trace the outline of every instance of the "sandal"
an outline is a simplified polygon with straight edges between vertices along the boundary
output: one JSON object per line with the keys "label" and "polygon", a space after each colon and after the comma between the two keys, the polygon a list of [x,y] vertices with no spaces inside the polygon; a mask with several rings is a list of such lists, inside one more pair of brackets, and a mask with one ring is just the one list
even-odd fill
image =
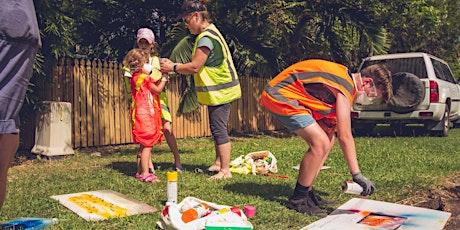
{"label": "sandal", "polygon": [[136,173],[135,177],[138,179],[140,179],[142,177],[140,173]]}
{"label": "sandal", "polygon": [[153,174],[148,174],[148,175],[144,177],[141,174],[139,180],[143,181],[144,182],[159,182],[158,178]]}
{"label": "sandal", "polygon": [[175,171],[179,173],[182,173],[186,170],[182,167],[183,168],[176,167],[175,166]]}

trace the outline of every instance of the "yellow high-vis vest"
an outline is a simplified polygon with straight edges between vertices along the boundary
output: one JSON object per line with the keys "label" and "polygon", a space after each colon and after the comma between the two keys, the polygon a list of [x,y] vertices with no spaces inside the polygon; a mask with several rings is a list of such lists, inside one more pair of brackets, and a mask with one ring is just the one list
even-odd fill
{"label": "yellow high-vis vest", "polygon": [[192,56],[195,54],[198,42],[202,37],[207,36],[217,41],[221,44],[224,59],[221,65],[217,67],[213,67],[205,66],[200,69],[198,73],[194,74],[194,78],[197,97],[199,103],[205,105],[218,105],[228,103],[241,97],[241,90],[235,66],[234,66],[230,51],[223,37],[213,23],[197,36],[194,46]]}

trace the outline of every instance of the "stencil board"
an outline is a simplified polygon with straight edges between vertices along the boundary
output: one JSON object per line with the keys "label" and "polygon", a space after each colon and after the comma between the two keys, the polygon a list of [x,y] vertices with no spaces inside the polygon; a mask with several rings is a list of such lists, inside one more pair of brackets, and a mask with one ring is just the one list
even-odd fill
{"label": "stencil board", "polygon": [[157,209],[151,206],[133,199],[123,194],[109,190],[101,190],[97,191],[93,191],[69,194],[52,196],[50,197],[57,200],[63,205],[71,210],[83,218],[88,221],[102,220],[110,218],[116,218],[139,214],[155,212]]}
{"label": "stencil board", "polygon": [[326,217],[315,222],[301,229],[302,230],[354,230],[367,229],[365,230],[378,229],[419,230],[426,229],[435,230],[437,229],[442,230],[451,214],[446,212],[424,208],[416,207],[359,198],[353,198],[335,210]]}

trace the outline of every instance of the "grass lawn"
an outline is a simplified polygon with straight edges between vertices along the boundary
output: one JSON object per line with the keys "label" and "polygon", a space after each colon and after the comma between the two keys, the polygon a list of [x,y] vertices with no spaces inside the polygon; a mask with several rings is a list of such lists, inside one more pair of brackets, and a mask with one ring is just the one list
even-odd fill
{"label": "grass lawn", "polygon": [[[158,168],[156,172],[160,179],[160,183],[143,183],[135,179],[137,145],[77,150],[74,156],[56,160],[35,159],[23,161],[10,169],[8,177],[8,192],[4,206],[0,213],[0,222],[22,217],[60,218],[65,220],[48,229],[156,229],[156,223],[160,218],[160,212],[94,222],[88,222],[49,196],[98,190],[113,190],[155,207],[161,211],[166,200],[166,172],[173,169],[173,158],[165,142],[161,147],[154,147],[153,160]],[[208,138],[189,138],[178,140],[183,165],[188,171],[179,175],[179,201],[188,196],[192,196],[215,203],[229,205],[251,205],[257,208],[257,215],[249,220],[256,229],[299,229],[317,220],[317,217],[301,214],[288,209],[283,205],[292,194],[298,171],[291,167],[298,165],[308,146],[298,136],[278,137],[261,135],[232,136],[232,159],[255,151],[268,150],[276,156],[279,174],[289,176],[289,180],[261,176],[233,174],[233,179],[209,182],[205,180],[209,175],[193,173],[194,168],[205,168],[213,163],[215,155],[212,140]],[[369,199],[390,202],[398,202],[417,193],[438,186],[440,179],[460,170],[460,129],[452,129],[448,138],[422,136],[418,137],[394,137],[390,136],[370,137],[360,137],[355,139],[360,166],[363,174],[376,183],[376,192]],[[325,164],[332,168],[321,171],[314,188],[325,198],[336,202],[336,206],[329,208],[329,213],[356,195],[341,193],[340,186],[342,181],[352,179],[337,143]],[[93,153],[98,151],[101,155]]]}

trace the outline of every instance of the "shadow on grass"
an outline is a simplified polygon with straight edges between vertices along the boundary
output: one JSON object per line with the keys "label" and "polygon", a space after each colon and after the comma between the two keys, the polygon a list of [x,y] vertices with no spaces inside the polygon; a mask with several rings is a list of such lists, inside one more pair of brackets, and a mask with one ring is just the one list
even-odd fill
{"label": "shadow on grass", "polygon": [[239,183],[235,183],[229,184],[224,186],[223,189],[230,191],[237,194],[258,196],[266,200],[278,202],[283,204],[287,203],[287,197],[291,196],[294,189],[290,186],[277,184],[267,183],[241,182],[237,182]]}
{"label": "shadow on grass", "polygon": [[[135,162],[121,161],[116,161],[106,166],[109,168],[116,170],[121,173],[127,176],[133,176],[136,174],[137,170],[137,165]],[[175,166],[173,162],[169,163],[162,163],[154,162],[154,166],[155,170],[168,171],[176,171]],[[183,168],[187,171],[189,172],[193,172],[195,168],[205,169],[209,166],[201,165],[191,165],[183,164]]]}
{"label": "shadow on grass", "polygon": [[107,166],[107,167],[118,171],[123,174],[127,176],[133,176],[135,175],[137,171],[137,167],[136,163],[132,162],[122,161],[115,161],[108,165]]}
{"label": "shadow on grass", "polygon": [[[223,189],[230,191],[237,194],[246,195],[258,196],[263,199],[270,201],[279,203],[285,207],[288,202],[288,198],[292,195],[294,190],[293,186],[268,183],[241,182],[235,183],[229,184],[224,186]],[[316,194],[322,197],[328,196],[329,194],[325,192],[319,191],[315,189]],[[329,213],[335,209],[332,206],[322,207],[322,208]]]}

